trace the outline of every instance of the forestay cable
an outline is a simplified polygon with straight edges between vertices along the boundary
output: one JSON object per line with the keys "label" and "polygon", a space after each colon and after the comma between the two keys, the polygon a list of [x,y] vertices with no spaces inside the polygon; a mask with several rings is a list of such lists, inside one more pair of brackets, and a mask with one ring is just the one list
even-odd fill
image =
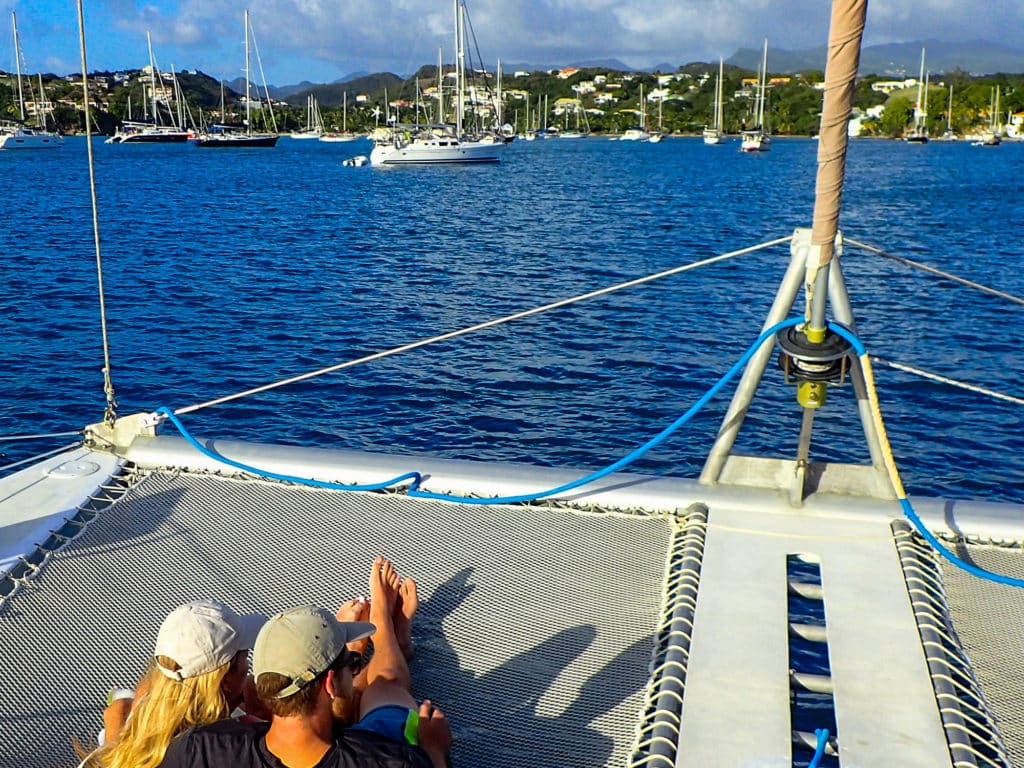
{"label": "forestay cable", "polygon": [[111,376],[110,351],[106,317],[105,298],[96,188],[92,140],[92,119],[90,113],[90,103],[84,22],[83,0],[77,0],[77,7],[83,91],[83,107],[85,118],[86,145],[87,149],[92,219],[97,272],[97,285],[100,308],[100,316],[104,363],[103,372],[106,403],[103,420],[112,428],[117,417],[117,403]]}
{"label": "forestay cable", "polygon": [[454,338],[513,321],[656,280],[784,243],[792,240],[792,234],[779,238],[646,276],[492,320],[486,321],[463,329],[446,333],[351,360],[201,403],[173,410],[175,414],[182,415],[256,394],[314,378],[368,362]]}
{"label": "forestay cable", "polygon": [[887,252],[882,249],[846,237],[844,242],[863,249],[880,256],[929,273],[967,286],[988,294],[1019,304],[1024,305],[1024,298],[998,290],[939,269],[932,266]]}

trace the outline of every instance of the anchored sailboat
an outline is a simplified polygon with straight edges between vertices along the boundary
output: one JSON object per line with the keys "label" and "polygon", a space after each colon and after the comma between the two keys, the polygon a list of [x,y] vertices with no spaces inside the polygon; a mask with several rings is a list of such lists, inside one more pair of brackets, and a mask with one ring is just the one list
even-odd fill
{"label": "anchored sailboat", "polygon": [[[40,97],[35,106],[37,121],[37,128],[26,125],[26,111],[22,79],[22,57],[17,25],[16,14],[12,11],[11,15],[17,76],[18,101],[20,118],[19,122],[10,122],[0,125],[0,149],[13,150],[59,148],[63,143],[63,138],[58,134],[46,130],[46,115],[49,105],[43,92],[41,74],[39,80]],[[31,89],[31,78],[29,82]]]}
{"label": "anchored sailboat", "polygon": [[765,130],[765,116],[767,61],[768,42],[766,38],[764,44],[762,64],[759,72],[759,76],[753,111],[754,127],[741,131],[741,152],[761,152],[770,150],[771,139]]}
{"label": "anchored sailboat", "polygon": [[712,125],[703,129],[703,140],[705,144],[712,145],[719,145],[725,143],[725,136],[723,128],[723,83],[724,63],[721,57],[720,58],[718,77],[717,76],[713,112],[713,118]]}
{"label": "anchored sailboat", "polygon": [[639,93],[639,124],[626,129],[618,139],[624,141],[649,141],[651,136],[647,129],[646,122],[646,109],[643,85],[641,82]]}
{"label": "anchored sailboat", "polygon": [[928,91],[927,74],[925,70],[925,49],[922,48],[920,73],[918,81],[917,99],[914,111],[914,123],[913,127],[904,140],[911,143],[927,143],[929,139],[927,128],[927,107]]}
{"label": "anchored sailboat", "polygon": [[294,139],[319,139],[323,134],[323,123],[321,114],[318,103],[313,95],[309,94],[307,97],[306,120],[304,128],[290,133],[290,137]]}
{"label": "anchored sailboat", "polygon": [[[253,131],[250,68],[250,43],[251,33],[249,12],[247,8],[244,13],[245,43],[245,125],[243,131],[232,126],[222,125],[215,125],[194,140],[197,147],[221,148],[240,147],[274,147],[280,137],[275,133],[258,133]],[[262,100],[258,95],[257,88],[257,97],[262,111]]]}
{"label": "anchored sailboat", "polygon": [[318,139],[322,142],[350,142],[362,138],[361,134],[349,132],[347,128],[347,89],[343,94],[342,128],[341,132],[333,131],[323,132]]}
{"label": "anchored sailboat", "polygon": [[165,124],[161,124],[160,108],[161,94],[167,94],[153,51],[151,35],[148,30],[146,34],[149,59],[149,102],[153,121],[139,121],[125,120],[115,134],[107,139],[105,143],[123,144],[128,143],[185,143],[189,137],[189,133],[181,124],[181,114],[175,115],[170,104],[178,98],[176,79],[174,83],[173,98],[165,98],[169,122]]}
{"label": "anchored sailboat", "polygon": [[953,90],[953,84],[951,83],[949,87],[949,94],[947,112],[947,121],[946,129],[938,140],[942,141],[956,141],[960,139],[952,129]]}
{"label": "anchored sailboat", "polygon": [[[468,134],[464,128],[466,73],[466,12],[464,3],[454,0],[456,64],[455,69],[456,78],[454,103],[455,111],[455,124],[411,125],[399,123],[397,113],[391,126],[382,137],[376,139],[370,155],[370,164],[377,166],[462,163],[499,163],[501,149],[504,143],[489,133],[481,137]],[[438,67],[438,87],[440,92],[443,87],[442,71]]]}

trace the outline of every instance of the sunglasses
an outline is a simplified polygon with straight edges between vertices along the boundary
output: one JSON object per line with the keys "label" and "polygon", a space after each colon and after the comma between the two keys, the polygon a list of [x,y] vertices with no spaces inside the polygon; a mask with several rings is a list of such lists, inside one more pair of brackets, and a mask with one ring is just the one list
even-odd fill
{"label": "sunglasses", "polygon": [[351,651],[347,649],[338,660],[337,665],[339,668],[348,667],[353,676],[357,675],[360,671],[366,667],[369,662],[369,656]]}

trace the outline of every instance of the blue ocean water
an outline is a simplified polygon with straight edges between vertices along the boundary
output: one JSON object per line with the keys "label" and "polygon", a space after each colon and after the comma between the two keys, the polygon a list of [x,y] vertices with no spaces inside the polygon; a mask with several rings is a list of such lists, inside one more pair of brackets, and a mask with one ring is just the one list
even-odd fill
{"label": "blue ocean water", "polygon": [[[789,234],[812,219],[817,142],[779,139],[768,154],[742,155],[735,144],[708,148],[697,139],[670,139],[655,145],[597,139],[515,142],[496,167],[344,168],[341,160],[370,146],[282,140],[274,150],[203,151],[191,146],[106,146],[96,139],[94,153],[112,374],[121,413],[189,405]],[[183,421],[196,435],[596,469],[611,463],[654,436],[698,399],[755,339],[789,257],[785,245],[188,415]],[[74,429],[103,417],[102,352],[85,140],[78,137],[56,152],[0,153],[0,177],[8,202],[0,235],[0,334],[4,349],[0,436]],[[957,144],[854,141],[850,148],[841,228],[847,236],[1023,296],[1020,223],[1024,218],[1024,144],[989,149]],[[843,264],[862,339],[874,355],[1020,396],[1024,354],[1024,308],[848,247]],[[908,490],[917,494],[1024,502],[1024,421],[1021,407],[882,368],[876,371],[888,429]],[[736,448],[792,456],[801,418],[791,388],[770,374]],[[721,395],[688,425],[632,466],[637,471],[696,476],[728,401]],[[849,386],[833,390],[817,419],[812,457],[861,461],[867,458]],[[6,462],[51,446],[0,443]]]}

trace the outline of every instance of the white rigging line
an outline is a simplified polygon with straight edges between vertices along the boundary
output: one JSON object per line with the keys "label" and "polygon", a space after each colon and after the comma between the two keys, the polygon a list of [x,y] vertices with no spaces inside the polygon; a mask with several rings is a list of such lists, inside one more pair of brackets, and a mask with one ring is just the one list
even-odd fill
{"label": "white rigging line", "polygon": [[1024,306],[1024,298],[1003,292],[939,269],[926,264],[895,255],[878,248],[846,237],[845,242],[883,257],[920,269],[924,271],[978,290],[1010,301]]}
{"label": "white rigging line", "polygon": [[43,434],[31,434],[4,436],[0,436],[0,442],[15,441],[26,441],[40,439],[78,435],[82,434],[82,430],[69,431]]}
{"label": "white rigging line", "polygon": [[968,383],[950,378],[921,369],[872,356],[870,360],[894,369],[913,374],[921,377],[995,398],[1020,405],[1024,405],[1024,398],[1009,395]]}
{"label": "white rigging line", "polygon": [[90,117],[90,105],[84,17],[83,0],[76,1],[78,19],[83,91],[83,102],[88,162],[93,231],[97,270],[97,284],[99,301],[104,363],[103,372],[106,401],[104,421],[112,427],[116,419],[117,403],[111,376],[110,352],[105,307],[105,298],[99,225],[92,140],[92,121]]}
{"label": "white rigging line", "polygon": [[77,441],[72,443],[11,463],[0,467],[0,471],[4,471],[28,464],[31,464],[41,460],[64,452],[81,445],[81,441]]}
{"label": "white rigging line", "polygon": [[403,345],[355,359],[201,403],[175,410],[175,415],[182,415],[227,402],[317,377],[361,364],[464,335],[618,291],[722,261],[728,259],[788,242],[792,239],[792,234],[773,240],[673,268],[664,271],[530,309],[422,340]]}

